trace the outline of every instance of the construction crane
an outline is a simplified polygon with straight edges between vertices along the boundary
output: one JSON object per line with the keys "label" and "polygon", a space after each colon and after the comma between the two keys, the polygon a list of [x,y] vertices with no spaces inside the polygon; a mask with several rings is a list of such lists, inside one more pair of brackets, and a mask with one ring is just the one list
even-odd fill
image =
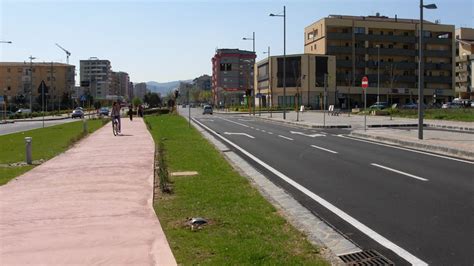
{"label": "construction crane", "polygon": [[67,57],[67,64],[69,64],[69,57],[71,54],[71,53],[57,43],[56,42],[56,46],[57,46],[66,53]]}

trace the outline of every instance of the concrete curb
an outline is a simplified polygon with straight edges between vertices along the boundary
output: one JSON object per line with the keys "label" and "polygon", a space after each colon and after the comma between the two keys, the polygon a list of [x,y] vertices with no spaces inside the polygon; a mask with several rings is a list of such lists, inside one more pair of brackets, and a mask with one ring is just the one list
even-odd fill
{"label": "concrete curb", "polygon": [[[22,119],[20,120],[13,120],[12,123],[23,122],[40,122],[44,120],[42,119]],[[71,117],[62,117],[60,118],[45,118],[44,121],[48,121],[63,120],[70,118]]]}
{"label": "concrete curb", "polygon": [[452,126],[447,125],[431,124],[425,124],[425,126],[436,128],[450,129],[453,130],[463,131],[474,132],[474,127],[470,127]]}
{"label": "concrete curb", "polygon": [[465,158],[470,160],[474,159],[474,152],[465,151],[452,148],[442,147],[431,144],[425,144],[413,142],[411,141],[401,140],[393,138],[381,136],[375,136],[367,134],[355,132],[351,132],[350,136],[361,138],[374,140],[384,142],[401,146],[409,147],[421,150],[433,152],[437,153],[441,153],[452,156]]}

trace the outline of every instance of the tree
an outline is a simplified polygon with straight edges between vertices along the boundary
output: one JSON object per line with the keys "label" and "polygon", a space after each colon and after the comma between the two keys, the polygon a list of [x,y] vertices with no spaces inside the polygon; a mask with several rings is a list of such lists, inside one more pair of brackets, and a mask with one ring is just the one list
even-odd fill
{"label": "tree", "polygon": [[65,92],[64,92],[61,98],[61,105],[67,107],[69,107],[71,102],[70,95],[69,93]]}
{"label": "tree", "polygon": [[142,103],[141,99],[135,96],[132,101],[133,106],[137,106],[141,104]]}
{"label": "tree", "polygon": [[199,101],[201,102],[210,103],[212,98],[212,92],[210,91],[204,91],[204,90],[199,92]]}
{"label": "tree", "polygon": [[201,90],[197,88],[192,88],[190,92],[192,100],[196,102],[199,101],[200,101],[200,96],[199,98]]}
{"label": "tree", "polygon": [[[387,103],[388,101],[391,106],[392,102],[392,93],[394,85],[394,84],[397,80],[399,76],[396,72],[397,68],[395,63],[391,62],[386,68],[386,72],[390,78],[386,81],[389,87],[389,89],[387,97]],[[389,98],[390,96],[390,100],[389,102]]]}
{"label": "tree", "polygon": [[158,107],[161,105],[162,101],[159,94],[154,92],[147,92],[144,96],[144,102],[150,106],[151,107]]}

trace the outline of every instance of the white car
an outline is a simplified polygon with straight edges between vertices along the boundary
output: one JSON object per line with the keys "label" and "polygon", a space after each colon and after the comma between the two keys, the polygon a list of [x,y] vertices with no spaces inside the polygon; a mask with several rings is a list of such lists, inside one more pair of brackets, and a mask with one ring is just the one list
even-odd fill
{"label": "white car", "polygon": [[16,113],[19,114],[29,114],[31,113],[31,109],[23,109],[21,108],[17,110]]}

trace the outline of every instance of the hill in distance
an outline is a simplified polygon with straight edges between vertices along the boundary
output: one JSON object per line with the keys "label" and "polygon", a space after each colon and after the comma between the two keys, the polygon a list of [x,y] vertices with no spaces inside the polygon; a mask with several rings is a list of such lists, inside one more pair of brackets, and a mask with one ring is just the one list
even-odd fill
{"label": "hill in distance", "polygon": [[152,81],[146,82],[147,86],[148,89],[152,92],[160,93],[162,95],[166,95],[169,91],[179,87],[179,83],[181,82],[192,83],[193,79],[188,79],[190,80],[184,80],[172,81],[160,83],[161,82]]}

